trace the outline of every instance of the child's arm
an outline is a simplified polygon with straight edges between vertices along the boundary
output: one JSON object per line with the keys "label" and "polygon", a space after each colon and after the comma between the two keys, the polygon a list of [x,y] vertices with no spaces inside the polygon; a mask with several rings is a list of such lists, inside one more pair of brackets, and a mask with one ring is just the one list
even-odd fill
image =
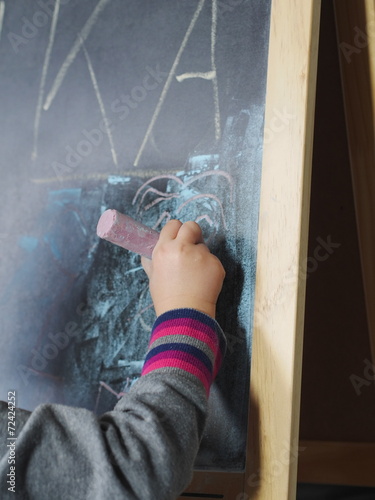
{"label": "child's arm", "polygon": [[[216,302],[225,274],[219,261],[211,255],[203,243],[199,226],[191,222],[183,224],[172,220],[163,228],[151,262],[144,259],[143,263],[150,280],[150,288],[158,318],[154,326],[142,376],[119,402],[114,409],[98,418],[91,411],[52,404],[41,405],[27,417],[25,412],[20,412],[23,427],[17,431],[16,458],[16,479],[18,498],[66,500],[72,499],[103,500],[117,498],[151,500],[174,500],[190,481],[194,462],[204,427],[207,411],[207,397],[211,383],[219,367],[225,346],[223,333],[214,318]],[[8,464],[6,442],[0,439],[0,486],[1,498],[8,498],[7,483]],[[6,405],[0,405],[0,430],[6,420]]]}

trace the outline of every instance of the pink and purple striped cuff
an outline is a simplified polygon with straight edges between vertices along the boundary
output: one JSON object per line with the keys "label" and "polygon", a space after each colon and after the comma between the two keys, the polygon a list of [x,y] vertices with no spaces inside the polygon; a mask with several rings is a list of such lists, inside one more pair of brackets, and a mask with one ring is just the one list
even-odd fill
{"label": "pink and purple striped cuff", "polygon": [[159,316],[154,324],[142,373],[143,376],[155,370],[171,372],[181,370],[198,378],[202,383],[208,396],[211,385],[220,367],[226,348],[226,343],[224,335],[219,325],[212,317],[194,309],[184,308],[169,311]]}

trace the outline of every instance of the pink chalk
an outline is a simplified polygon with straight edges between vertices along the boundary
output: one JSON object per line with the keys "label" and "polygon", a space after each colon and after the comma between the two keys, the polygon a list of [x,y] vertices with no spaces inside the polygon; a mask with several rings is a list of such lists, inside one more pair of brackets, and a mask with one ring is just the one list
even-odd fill
{"label": "pink chalk", "polygon": [[100,218],[97,225],[97,236],[122,247],[151,259],[152,252],[159,238],[159,233],[156,231],[115,210],[109,209],[104,212]]}

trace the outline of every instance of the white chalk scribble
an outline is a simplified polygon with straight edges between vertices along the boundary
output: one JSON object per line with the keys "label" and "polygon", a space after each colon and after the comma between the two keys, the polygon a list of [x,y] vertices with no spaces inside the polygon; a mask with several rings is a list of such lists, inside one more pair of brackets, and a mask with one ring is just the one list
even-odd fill
{"label": "white chalk scribble", "polygon": [[164,103],[167,94],[174,77],[176,70],[191,34],[198,19],[205,2],[205,0],[200,0],[190,23],[181,44],[171,68],[158,102],[143,140],[134,162],[134,166],[137,167],[154,126]]}
{"label": "white chalk scribble", "polygon": [[87,20],[83,28],[78,34],[74,43],[57,74],[43,106],[43,110],[48,110],[57,94],[70,67],[82,47],[83,43],[85,42],[103,10],[111,0],[100,0],[92,13]]}
{"label": "white chalk scribble", "polygon": [[100,110],[104,123],[104,125],[108,138],[113,161],[115,166],[118,167],[118,163],[111,130],[110,127],[110,123],[107,117],[102,97],[99,88],[97,80],[90,57],[84,45],[83,46],[83,50],[87,63],[88,69]]}
{"label": "white chalk scribble", "polygon": [[41,114],[43,103],[46,79],[48,71],[51,54],[55,38],[56,31],[56,27],[58,18],[60,6],[60,0],[56,0],[51,22],[50,34],[42,68],[42,72],[40,84],[39,86],[38,97],[34,121],[33,148],[32,154],[32,158],[34,161],[37,157],[38,140],[40,124]]}

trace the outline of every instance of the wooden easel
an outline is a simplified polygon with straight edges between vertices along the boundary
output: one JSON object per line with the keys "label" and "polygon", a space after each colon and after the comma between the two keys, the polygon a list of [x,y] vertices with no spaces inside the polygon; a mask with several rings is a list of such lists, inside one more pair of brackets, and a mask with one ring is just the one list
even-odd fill
{"label": "wooden easel", "polygon": [[242,473],[218,473],[197,471],[185,495],[197,498],[221,498],[227,500],[293,500],[296,495],[300,393],[305,291],[305,282],[299,275],[298,270],[307,253],[310,183],[320,6],[319,0],[274,0],[272,4],[266,102],[265,129],[273,130],[277,113],[285,113],[289,118],[264,148],[258,241],[258,252],[251,377],[251,396],[246,470]]}
{"label": "wooden easel", "polygon": [[[315,100],[321,0],[272,0],[267,79],[262,174],[258,236],[256,286],[250,389],[246,467],[242,472],[196,471],[192,483],[180,498],[239,500],[295,500],[297,481],[367,485],[375,485],[375,443],[299,442],[300,403],[306,279],[301,269],[307,258]],[[375,152],[374,144],[375,86],[375,0],[335,0],[339,44],[348,43],[347,52],[342,51],[342,73],[356,207],[373,363],[375,364]],[[38,90],[25,111],[17,107],[12,123],[24,123],[26,115],[34,122],[34,145],[29,129],[10,131],[17,138],[19,147],[9,156],[20,185],[18,193],[29,193],[31,183],[35,186],[50,184],[60,190],[62,179],[52,173],[58,163],[65,168],[67,186],[76,189],[79,180],[106,179],[118,161],[111,142],[105,146],[112,150],[109,171],[102,170],[100,155],[93,154],[86,166],[94,165],[93,171],[76,170],[56,161],[67,157],[68,145],[60,141],[57,150],[47,134],[43,142],[51,142],[37,168],[29,170],[29,141],[35,158],[41,110],[49,107],[43,91],[45,69],[51,63],[50,56],[59,11],[56,7],[49,37],[42,38],[41,26],[34,26],[31,34],[13,38],[11,66],[5,69],[27,70],[21,87],[15,87],[14,95],[23,107],[29,99],[18,89]],[[72,63],[86,39],[105,2],[96,2],[96,15],[82,18],[82,29],[56,76],[49,69],[46,73],[51,82]],[[98,101],[97,115],[106,118],[86,47],[81,56],[81,74],[74,84],[83,92],[81,85],[89,83],[91,97],[87,104]],[[74,118],[79,115],[78,109],[60,125],[54,113],[46,116],[45,128],[54,121],[61,126],[54,131],[54,137],[65,131],[75,122],[77,137],[67,134],[77,147],[87,123]],[[166,93],[182,53],[204,2],[200,1],[177,54],[169,53],[172,69],[158,92]],[[156,72],[142,58],[151,42],[140,36],[144,44],[133,66],[148,91],[157,88],[145,84],[150,74]],[[135,95],[132,110],[146,99],[146,89],[139,86],[138,77],[127,80],[130,93]],[[106,83],[114,100],[108,103],[114,114],[118,112],[123,90],[113,71],[114,87]],[[59,105],[64,112],[72,103],[68,84]],[[150,40],[161,39],[160,59],[164,58],[165,43],[157,25]],[[233,0],[211,3],[229,9],[242,1]],[[0,1],[0,26],[8,14],[5,1]],[[17,9],[8,28],[21,29]],[[112,28],[109,21],[103,39],[108,35],[109,45],[118,47],[111,38]],[[213,62],[211,71],[197,75],[217,79]],[[216,20],[211,22],[211,40],[215,39]],[[115,114],[117,127],[126,116]],[[138,8],[133,23],[144,16]],[[12,186],[10,173],[12,169],[7,165],[8,183]],[[4,234],[12,246],[14,234]],[[130,134],[122,156],[133,140]],[[210,48],[212,62],[215,43],[211,41]],[[156,85],[163,81],[157,69]],[[121,67],[121,73],[133,74],[131,70]],[[234,42],[242,42],[236,31]],[[139,152],[134,158],[135,165],[139,163]],[[22,50],[28,50],[31,56],[22,55]],[[127,107],[122,108],[122,113],[131,113]],[[51,303],[49,311],[59,309]],[[162,27],[167,18],[162,12]],[[29,14],[32,18],[36,13],[30,8]],[[30,238],[33,246],[39,238]],[[60,37],[61,48],[66,42]],[[96,115],[87,113],[88,120]],[[140,117],[137,128],[142,129]],[[98,62],[102,60],[100,47]],[[11,87],[16,80],[9,80]],[[18,312],[18,301],[14,309]]]}
{"label": "wooden easel", "polygon": [[[299,2],[274,0],[272,4],[265,127],[270,126],[276,110],[285,110],[294,117],[264,150],[258,246],[258,259],[252,365],[247,469],[244,474],[196,473],[188,492],[212,492],[211,498],[246,500],[292,500],[296,499],[297,464],[299,481],[312,483],[375,486],[375,442],[357,442],[298,441],[305,285],[298,275],[298,268],[307,256],[307,247],[312,141],[320,4],[318,0]],[[353,185],[371,350],[370,357],[375,366],[375,125],[375,5],[373,0],[335,0],[338,46],[346,43],[346,51],[341,49],[341,73],[344,96]]]}

